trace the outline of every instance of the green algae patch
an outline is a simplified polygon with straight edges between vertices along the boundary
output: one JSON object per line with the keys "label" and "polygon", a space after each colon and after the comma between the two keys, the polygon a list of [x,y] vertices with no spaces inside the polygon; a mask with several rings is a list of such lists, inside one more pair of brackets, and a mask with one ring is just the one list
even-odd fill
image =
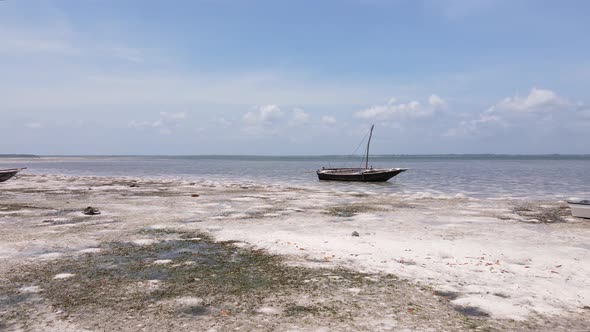
{"label": "green algae patch", "polygon": [[329,207],[325,213],[332,216],[343,217],[351,217],[359,213],[372,212],[382,210],[370,204],[366,204],[354,203],[356,204],[341,205]]}
{"label": "green algae patch", "polygon": [[[100,252],[77,255],[47,264],[38,264],[32,269],[19,273],[11,280],[15,288],[24,285],[37,285],[43,289],[43,296],[54,306],[69,313],[107,308],[113,311],[149,311],[169,300],[189,296],[202,299],[199,305],[181,309],[180,311],[201,315],[211,314],[214,308],[225,308],[225,312],[254,311],[262,300],[269,297],[275,298],[308,293],[320,293],[327,289],[339,286],[343,281],[352,287],[369,282],[360,275],[344,270],[327,271],[286,265],[278,258],[263,251],[236,247],[232,242],[216,242],[206,234],[184,233],[156,229],[140,231],[141,235],[151,235],[156,237],[155,243],[140,245],[133,242],[113,242],[103,244]],[[298,311],[296,306],[286,311],[293,314]]]}

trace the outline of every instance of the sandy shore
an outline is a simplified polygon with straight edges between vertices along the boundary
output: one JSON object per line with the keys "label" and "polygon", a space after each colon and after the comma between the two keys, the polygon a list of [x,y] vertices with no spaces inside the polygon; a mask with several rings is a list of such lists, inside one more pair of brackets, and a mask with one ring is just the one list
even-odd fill
{"label": "sandy shore", "polygon": [[[0,329],[57,331],[104,330],[312,330],[470,330],[474,329],[547,330],[587,330],[590,325],[590,221],[572,218],[565,203],[503,199],[475,199],[462,196],[447,197],[428,194],[385,194],[368,191],[341,192],[326,186],[311,189],[276,185],[223,182],[27,175],[0,185]],[[89,205],[98,208],[102,214],[88,217],[80,212]]]}

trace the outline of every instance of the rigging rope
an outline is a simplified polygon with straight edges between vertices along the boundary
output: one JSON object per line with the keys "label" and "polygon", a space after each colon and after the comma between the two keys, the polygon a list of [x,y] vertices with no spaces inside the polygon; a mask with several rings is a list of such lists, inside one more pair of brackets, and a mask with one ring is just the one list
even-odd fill
{"label": "rigging rope", "polygon": [[[369,134],[369,132],[367,132],[361,141],[352,153],[352,154],[349,155],[350,158],[354,157],[355,154],[360,147],[365,141],[365,140]],[[361,168],[362,168],[362,163],[363,161],[361,159],[361,166],[358,167]]]}

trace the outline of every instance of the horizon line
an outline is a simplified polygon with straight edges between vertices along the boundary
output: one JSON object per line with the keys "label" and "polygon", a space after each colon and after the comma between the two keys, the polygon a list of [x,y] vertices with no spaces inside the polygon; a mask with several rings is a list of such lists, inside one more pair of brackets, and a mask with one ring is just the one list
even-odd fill
{"label": "horizon line", "polygon": [[[66,157],[350,157],[352,156],[365,157],[360,155],[340,154],[287,154],[283,155],[267,154],[27,154],[19,153],[17,154],[0,154],[0,158],[12,157],[16,158]],[[443,153],[439,154],[374,154],[370,157],[384,157],[393,156],[416,157],[433,157],[456,156],[503,156],[516,157],[525,156],[529,157],[534,156],[561,156],[590,157],[590,153],[584,154],[540,153],[542,154],[510,153]]]}

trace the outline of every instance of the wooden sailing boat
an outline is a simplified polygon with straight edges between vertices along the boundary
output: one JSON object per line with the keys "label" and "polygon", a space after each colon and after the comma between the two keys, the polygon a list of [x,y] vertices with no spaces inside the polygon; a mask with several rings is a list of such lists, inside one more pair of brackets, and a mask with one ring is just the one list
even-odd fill
{"label": "wooden sailing boat", "polygon": [[384,182],[401,173],[407,170],[406,168],[398,168],[380,169],[369,167],[368,158],[369,160],[369,151],[374,125],[372,125],[370,131],[369,138],[367,143],[365,159],[365,168],[324,168],[324,167],[316,172],[318,176],[319,180],[348,181],[377,182]]}

